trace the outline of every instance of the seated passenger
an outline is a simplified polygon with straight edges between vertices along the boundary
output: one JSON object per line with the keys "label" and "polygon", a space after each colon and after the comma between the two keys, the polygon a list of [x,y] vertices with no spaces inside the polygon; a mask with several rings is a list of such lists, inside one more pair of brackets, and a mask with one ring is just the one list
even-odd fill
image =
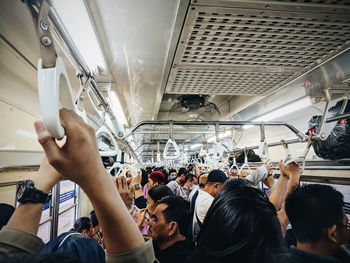
{"label": "seated passenger", "polygon": [[289,253],[281,257],[280,262],[290,263],[299,262],[315,262],[319,263],[326,262],[350,262],[350,258],[342,254],[341,245],[350,242],[350,229],[349,220],[343,210],[344,203],[342,194],[330,186],[326,185],[309,184],[304,185],[299,188],[294,188],[292,192],[287,196],[285,204],[285,209],[289,220],[292,226],[292,230],[297,240],[297,246],[291,248]]}
{"label": "seated passenger", "polygon": [[204,220],[201,230],[197,239],[197,245],[193,262],[196,263],[231,263],[235,262],[256,263],[270,263],[274,262],[274,257],[279,251],[282,238],[281,227],[276,212],[275,207],[270,203],[265,195],[259,190],[249,186],[247,180],[237,179],[226,182],[223,189],[215,198]]}
{"label": "seated passenger", "polygon": [[225,173],[220,170],[212,170],[209,174],[207,178],[206,184],[203,190],[199,190],[198,195],[195,202],[194,209],[192,229],[192,241],[195,241],[207,212],[213,201],[215,196],[222,190],[224,182],[228,179]]}
{"label": "seated passenger", "polygon": [[185,192],[182,188],[185,182],[186,177],[188,174],[188,172],[186,168],[182,167],[183,168],[180,168],[177,174],[177,177],[175,181],[172,181],[167,184],[168,187],[172,190],[175,195],[183,197],[185,200],[187,197],[187,196]]}
{"label": "seated passenger", "polygon": [[150,218],[148,235],[153,238],[153,244],[156,258],[158,259],[160,263],[182,263],[189,258],[190,258],[193,252],[193,248],[190,243],[186,238],[186,232],[188,229],[190,223],[189,206],[189,202],[178,196],[168,196],[170,197],[165,197],[160,200]]}
{"label": "seated passenger", "polygon": [[105,262],[105,254],[103,249],[92,237],[92,225],[91,220],[87,217],[81,217],[74,222],[74,227],[68,232],[64,233],[57,237],[51,240],[44,246],[40,252],[42,254],[60,254],[69,258],[73,258],[86,263],[90,262],[92,263]]}

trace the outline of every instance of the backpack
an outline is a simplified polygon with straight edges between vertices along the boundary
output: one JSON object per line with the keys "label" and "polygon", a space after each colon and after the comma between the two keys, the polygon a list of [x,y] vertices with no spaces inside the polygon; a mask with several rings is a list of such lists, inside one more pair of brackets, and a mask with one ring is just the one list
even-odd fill
{"label": "backpack", "polygon": [[[350,158],[350,118],[339,120],[335,126],[326,140],[317,139],[312,142],[312,145],[317,156],[321,158],[334,160],[339,159],[346,158]],[[322,122],[322,116],[316,115],[310,119],[308,132],[306,133],[307,135],[318,134],[320,130],[321,120]],[[332,117],[337,115],[344,101],[338,101],[335,106],[330,108],[329,112]],[[350,112],[350,104],[348,101],[344,112]]]}

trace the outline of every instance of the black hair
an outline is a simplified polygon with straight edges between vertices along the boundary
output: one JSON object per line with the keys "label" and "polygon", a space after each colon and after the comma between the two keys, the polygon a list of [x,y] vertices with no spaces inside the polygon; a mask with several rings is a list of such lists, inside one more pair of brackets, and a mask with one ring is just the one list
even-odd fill
{"label": "black hair", "polygon": [[185,183],[189,181],[193,181],[193,177],[194,178],[196,177],[192,174],[187,174],[185,179]]}
{"label": "black hair", "polygon": [[141,186],[145,186],[148,182],[148,172],[146,170],[142,169],[141,170],[142,175],[141,180]]}
{"label": "black hair", "polygon": [[331,186],[316,184],[306,184],[300,187],[295,187],[287,197],[285,203],[285,208],[287,216],[292,226],[293,232],[297,240],[301,242],[316,242],[320,240],[325,233],[325,229],[334,225],[342,224],[343,216],[343,207],[344,203],[342,194]]}
{"label": "black hair", "polygon": [[214,263],[219,262],[238,262],[261,263],[274,262],[275,253],[279,253],[281,248],[282,236],[280,223],[277,217],[276,211],[274,206],[260,190],[248,186],[244,180],[229,180],[225,184],[223,189],[215,198],[205,217],[201,230],[197,239],[197,245],[193,262],[197,263],[208,262]]}
{"label": "black hair", "polygon": [[0,206],[0,229],[1,231],[2,227],[6,225],[11,217],[15,210],[15,208],[9,204],[1,203]]}
{"label": "black hair", "polygon": [[178,224],[179,228],[179,232],[183,235],[187,237],[190,222],[191,218],[190,213],[190,203],[186,200],[183,198],[179,196],[167,196],[158,201],[158,204],[166,204],[168,207],[162,212],[167,222],[174,221]]}
{"label": "black hair", "polygon": [[92,224],[91,219],[87,217],[81,217],[76,220],[74,224],[73,230],[82,233],[83,231],[84,230],[89,230]]}
{"label": "black hair", "polygon": [[178,170],[177,177],[179,177],[183,175],[187,175],[188,174],[188,170],[186,168],[182,167]]}
{"label": "black hair", "polygon": [[93,227],[97,227],[95,226],[99,225],[99,223],[98,219],[96,215],[96,213],[93,209],[90,213],[90,216],[89,217],[91,221]]}
{"label": "black hair", "polygon": [[176,174],[176,169],[170,169],[169,171],[169,175],[170,173],[174,173],[175,172]]}
{"label": "black hair", "polygon": [[174,194],[168,186],[164,185],[157,185],[153,187],[148,191],[148,195],[156,202],[163,198],[164,197],[170,196],[174,196]]}

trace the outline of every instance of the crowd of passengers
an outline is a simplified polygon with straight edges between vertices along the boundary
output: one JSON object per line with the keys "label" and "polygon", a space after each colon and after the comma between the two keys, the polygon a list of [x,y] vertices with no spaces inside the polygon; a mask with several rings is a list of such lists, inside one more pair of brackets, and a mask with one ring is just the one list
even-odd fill
{"label": "crowd of passengers", "polygon": [[[0,206],[1,215],[0,248],[0,262],[128,262],[139,263],[157,262],[164,263],[191,262],[195,263],[218,262],[261,263],[296,262],[350,262],[349,250],[350,236],[349,221],[343,209],[344,204],[343,195],[330,186],[317,184],[300,184],[301,170],[295,162],[286,166],[279,161],[279,177],[276,181],[272,175],[272,167],[268,162],[251,173],[237,171],[207,170],[194,163],[176,170],[162,167],[148,167],[133,175],[131,171],[124,171],[113,177],[108,173],[101,160],[96,142],[95,131],[73,112],[63,109],[60,114],[67,138],[65,144],[59,146],[40,121],[34,123],[39,141],[46,154],[37,174],[32,180],[35,187],[45,193],[49,193],[54,185],[62,179],[70,180],[78,184],[90,199],[94,209],[89,216],[79,218],[70,231],[62,234],[45,244],[37,235],[40,220],[43,207],[42,203],[22,203],[15,209],[4,204]],[[262,191],[257,187],[264,183],[269,191]]]}

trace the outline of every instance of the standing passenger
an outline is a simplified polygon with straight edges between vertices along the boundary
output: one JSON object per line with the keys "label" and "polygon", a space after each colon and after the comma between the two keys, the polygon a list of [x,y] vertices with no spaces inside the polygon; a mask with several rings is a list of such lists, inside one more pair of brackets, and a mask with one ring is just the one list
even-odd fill
{"label": "standing passenger", "polygon": [[194,210],[192,230],[192,238],[194,242],[200,230],[202,224],[209,208],[213,201],[215,196],[222,190],[224,182],[228,179],[226,175],[223,171],[219,170],[212,170],[209,174],[207,178],[206,184],[203,190],[199,190],[197,199],[195,203]]}
{"label": "standing passenger", "polygon": [[189,202],[178,196],[171,196],[160,199],[154,211],[151,216],[151,219],[149,223],[149,236],[152,237],[155,255],[160,263],[184,263],[189,258],[190,258],[193,252],[193,248],[189,241],[186,238],[187,231],[190,223],[189,206]]}
{"label": "standing passenger", "polygon": [[287,196],[285,204],[285,209],[289,220],[292,226],[292,230],[297,240],[297,247],[291,247],[290,252],[282,257],[280,262],[287,263],[307,262],[324,263],[331,262],[335,263],[346,262],[350,262],[350,258],[342,253],[341,245],[346,244],[350,242],[350,229],[349,220],[343,210],[344,203],[342,194],[330,186],[326,185],[310,184],[296,188]]}
{"label": "standing passenger", "polygon": [[169,182],[167,185],[173,192],[176,195],[181,197],[185,199],[187,199],[187,196],[185,192],[182,187],[183,187],[184,183],[185,183],[186,177],[188,174],[188,172],[186,168],[183,167],[179,169],[176,180],[174,181]]}

